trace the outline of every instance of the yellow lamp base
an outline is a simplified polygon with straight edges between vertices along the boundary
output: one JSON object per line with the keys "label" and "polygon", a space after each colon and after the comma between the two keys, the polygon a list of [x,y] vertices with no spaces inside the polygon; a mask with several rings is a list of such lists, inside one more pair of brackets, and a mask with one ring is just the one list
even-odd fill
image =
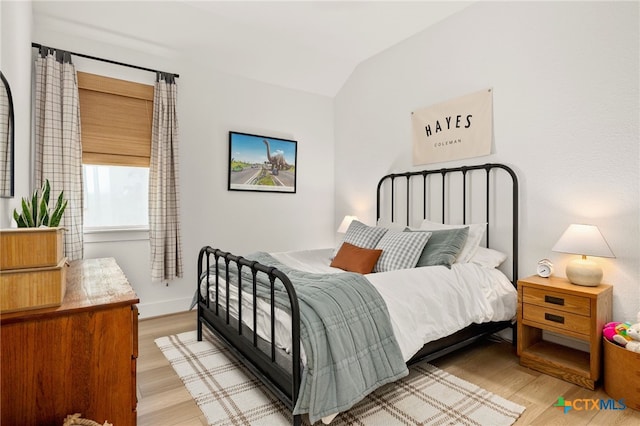
{"label": "yellow lamp base", "polygon": [[574,284],[584,286],[598,286],[601,282],[603,275],[602,268],[596,263],[586,258],[586,256],[582,256],[582,258],[573,260],[568,263],[566,269],[566,274],[569,281]]}

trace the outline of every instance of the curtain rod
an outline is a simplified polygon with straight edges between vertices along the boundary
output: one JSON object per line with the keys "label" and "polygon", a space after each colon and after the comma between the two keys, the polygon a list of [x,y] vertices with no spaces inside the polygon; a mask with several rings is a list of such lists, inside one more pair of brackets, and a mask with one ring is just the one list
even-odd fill
{"label": "curtain rod", "polygon": [[[165,72],[143,67],[124,63],[102,58],[92,56],[73,52],[67,51],[69,54],[85,58],[99,61],[117,65],[128,67],[141,70],[155,73],[172,74],[175,78],[179,78],[179,74],[165,73]],[[40,49],[43,45],[36,43],[32,43],[32,47]],[[57,50],[62,50],[64,49],[51,48]],[[44,47],[49,47],[48,45]]]}

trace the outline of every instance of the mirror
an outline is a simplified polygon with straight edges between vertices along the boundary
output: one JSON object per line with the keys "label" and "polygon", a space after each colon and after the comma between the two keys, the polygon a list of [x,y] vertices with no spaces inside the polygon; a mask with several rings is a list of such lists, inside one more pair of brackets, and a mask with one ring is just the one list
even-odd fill
{"label": "mirror", "polygon": [[10,87],[3,73],[0,70],[0,173],[0,197],[5,198],[9,198],[14,196],[14,119],[13,102]]}

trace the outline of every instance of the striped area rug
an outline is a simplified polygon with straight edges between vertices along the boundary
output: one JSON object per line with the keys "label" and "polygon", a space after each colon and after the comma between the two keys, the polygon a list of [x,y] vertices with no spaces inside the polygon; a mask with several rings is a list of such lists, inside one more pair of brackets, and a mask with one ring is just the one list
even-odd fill
{"label": "striped area rug", "polygon": [[[394,383],[381,387],[347,412],[342,413],[330,423],[335,426],[352,425],[374,426],[403,425],[479,425],[496,426],[513,424],[522,413],[525,408],[458,378],[427,363],[421,363],[411,367],[408,376]],[[245,370],[220,342],[205,329],[203,342],[197,342],[195,331],[188,332],[156,339],[156,343],[177,373],[211,425],[221,426],[242,425],[291,425],[291,414],[251,373]]]}

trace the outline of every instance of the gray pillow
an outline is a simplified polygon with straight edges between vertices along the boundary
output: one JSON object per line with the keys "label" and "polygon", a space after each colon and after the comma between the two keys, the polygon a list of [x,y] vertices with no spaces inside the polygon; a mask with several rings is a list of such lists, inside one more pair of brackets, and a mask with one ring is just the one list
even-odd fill
{"label": "gray pillow", "polygon": [[382,237],[387,232],[387,228],[368,226],[357,220],[353,220],[347,230],[343,240],[334,250],[332,257],[333,259],[335,257],[343,242],[346,242],[350,244],[361,248],[374,249]]}
{"label": "gray pillow", "polygon": [[[469,226],[463,228],[459,228],[443,230],[438,230],[428,231],[432,234],[428,241],[415,267],[443,265],[450,269],[464,245],[469,232]],[[422,232],[420,231],[411,231],[414,232]]]}

